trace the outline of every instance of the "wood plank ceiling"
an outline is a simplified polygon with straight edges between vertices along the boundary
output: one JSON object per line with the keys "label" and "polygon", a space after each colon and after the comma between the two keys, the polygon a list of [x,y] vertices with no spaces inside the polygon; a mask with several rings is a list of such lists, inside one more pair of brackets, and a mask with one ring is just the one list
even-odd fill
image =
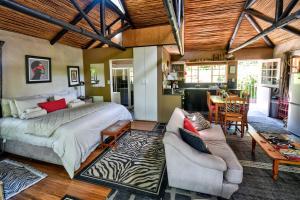
{"label": "wood plank ceiling", "polygon": [[[234,28],[245,4],[245,0],[185,0],[185,33],[184,42],[186,51],[201,50],[215,50],[226,49],[229,41],[233,33]],[[62,28],[42,21],[0,6],[0,29],[22,33],[23,34],[50,40],[59,32]],[[123,0],[134,27],[139,28],[161,25],[169,23],[164,5],[162,0]],[[38,10],[56,18],[69,22],[79,13],[71,3],[70,0],[56,1],[58,0],[13,0],[24,5]],[[257,33],[245,17],[242,22],[239,30],[232,46],[233,48],[238,46],[257,34]],[[91,39],[76,33],[69,32],[58,42],[71,46],[83,48],[91,41]],[[257,0],[252,8],[263,13],[268,16],[274,18],[275,8],[275,0]],[[278,29],[268,35],[272,42],[276,45],[299,37],[280,29]],[[100,29],[99,14],[100,5],[97,5],[88,15],[97,28]],[[119,17],[111,9],[106,9],[106,24],[109,24]],[[91,28],[83,18],[77,25],[78,26],[93,32]],[[261,39],[252,44],[250,47],[267,47],[266,43]],[[255,18],[255,19],[264,30],[271,25],[259,19]],[[81,7],[84,8],[93,1],[91,0],[78,0]],[[294,27],[300,29],[300,20],[289,24]],[[111,28],[114,30],[118,29],[122,23],[117,23]],[[292,12],[300,9],[300,1],[298,3]],[[291,0],[284,0],[284,9]],[[99,42],[92,45],[97,46]]]}
{"label": "wood plank ceiling", "polygon": [[[23,34],[48,40],[51,40],[62,28],[37,19],[1,6],[0,7],[0,29],[5,30],[16,32]],[[40,11],[46,14],[65,21],[69,22],[79,13],[69,0],[60,1],[56,0],[14,0],[14,1],[26,6]],[[76,33],[68,32],[59,42],[67,45],[80,48],[84,48],[85,46],[91,39]],[[96,27],[100,30],[100,18],[99,13],[100,5],[97,5],[88,15]],[[106,11],[106,24],[109,24],[119,16],[111,10],[107,8]],[[83,19],[76,25],[89,31],[93,32],[92,28],[90,27],[84,19]],[[81,7],[84,8],[93,1],[91,0],[78,0]],[[117,23],[112,27],[112,31],[118,29],[121,25],[121,23]]]}
{"label": "wood plank ceiling", "polygon": [[[185,0],[185,51],[201,50],[226,49],[228,43],[233,33],[234,28],[245,4],[245,0]],[[244,17],[239,30],[232,46],[233,48],[240,45],[257,34],[257,33],[245,17]],[[275,14],[275,0],[257,0],[252,7],[254,9],[270,17],[274,18]],[[278,29],[268,35],[274,44],[277,45],[282,43],[300,37],[280,29]],[[247,47],[249,48],[254,47],[267,47],[266,43],[261,39]],[[256,18],[255,19],[263,29],[269,28],[270,24]],[[289,24],[295,28],[300,29],[300,20],[297,21]],[[298,2],[292,13],[300,9],[300,3]],[[285,9],[291,0],[283,0]]]}

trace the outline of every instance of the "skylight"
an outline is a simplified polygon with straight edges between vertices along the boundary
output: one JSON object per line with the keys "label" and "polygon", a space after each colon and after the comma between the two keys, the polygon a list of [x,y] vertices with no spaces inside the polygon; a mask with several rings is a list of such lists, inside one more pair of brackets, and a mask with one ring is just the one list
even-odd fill
{"label": "skylight", "polygon": [[124,13],[125,13],[124,9],[120,1],[121,0],[110,0]]}

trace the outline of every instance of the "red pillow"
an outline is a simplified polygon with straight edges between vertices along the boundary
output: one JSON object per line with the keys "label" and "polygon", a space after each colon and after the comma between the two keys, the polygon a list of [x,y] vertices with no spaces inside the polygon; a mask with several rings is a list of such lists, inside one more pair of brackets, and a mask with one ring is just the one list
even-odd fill
{"label": "red pillow", "polygon": [[198,131],[197,130],[192,123],[188,118],[185,118],[184,121],[184,129],[186,129],[198,135]]}
{"label": "red pillow", "polygon": [[64,98],[59,100],[53,101],[40,103],[37,105],[43,109],[47,110],[48,113],[67,108],[67,105],[65,100]]}

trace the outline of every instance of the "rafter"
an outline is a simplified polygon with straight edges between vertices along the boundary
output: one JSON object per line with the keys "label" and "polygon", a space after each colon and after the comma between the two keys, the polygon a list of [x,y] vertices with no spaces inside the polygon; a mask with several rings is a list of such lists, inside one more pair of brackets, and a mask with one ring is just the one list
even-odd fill
{"label": "rafter", "polygon": [[173,0],[163,0],[165,8],[166,8],[167,13],[170,25],[171,25],[174,37],[177,44],[178,48],[179,51],[182,56],[184,55],[184,48],[182,36],[181,31],[177,22],[177,20],[174,8],[172,1]]}
{"label": "rafter", "polygon": [[81,8],[77,1],[78,0],[70,0],[71,2],[74,6],[79,12],[86,21],[95,32],[95,33],[99,35],[101,34],[97,28],[95,27],[93,23],[86,14]]}
{"label": "rafter", "polygon": [[[255,30],[259,33],[263,32],[263,30],[252,16],[248,14],[245,14],[246,19],[248,20],[250,24],[254,27]],[[273,43],[267,35],[263,37],[263,39],[268,46],[268,47],[273,48],[274,48],[274,44]]]}
{"label": "rafter", "polygon": [[228,53],[232,53],[245,47],[251,44],[256,41],[272,32],[276,29],[285,26],[295,20],[300,18],[300,10],[298,10],[298,11],[279,21],[275,23],[271,26],[259,34],[253,37],[238,47],[230,50],[229,49]]}
{"label": "rafter", "polygon": [[[249,9],[245,11],[247,13],[264,21],[270,24],[273,24],[274,20],[273,18],[269,17],[258,11],[251,9]],[[280,28],[286,31],[289,32],[298,36],[300,36],[300,30],[288,25],[284,26]]]}
{"label": "rafter", "polygon": [[125,12],[126,18],[127,16],[127,20],[133,29],[134,27],[135,29],[135,27],[131,19],[131,17],[128,11],[127,5],[126,4],[124,0],[120,0],[120,1]]}
{"label": "rafter", "polygon": [[102,0],[101,2],[100,11],[100,17],[101,31],[103,35],[106,35],[106,23],[105,16],[106,4],[106,0]]}
{"label": "rafter", "polygon": [[[111,39],[110,40],[120,33],[124,32],[125,31],[131,27],[131,25],[129,24],[127,24],[125,25],[119,29],[117,30],[113,33],[107,36],[107,39]],[[101,47],[106,44],[104,43],[102,43],[97,46],[95,47],[97,48]]]}
{"label": "rafter", "polygon": [[[69,30],[63,29],[53,37],[54,38],[50,40],[50,44],[52,45],[54,44],[62,38],[68,31]],[[84,13],[88,14],[99,2],[99,0],[95,0],[93,1],[84,9]],[[74,17],[74,18],[70,23],[70,24],[75,25],[81,21],[83,17],[80,13],[78,14]]]}
{"label": "rafter", "polygon": [[298,2],[300,0],[291,0],[291,1],[286,8],[280,18],[281,19],[287,17],[294,8]]}
{"label": "rafter", "polygon": [[275,22],[277,22],[280,18],[282,14],[283,10],[283,0],[276,0],[275,16]]}
{"label": "rafter", "polygon": [[[120,19],[121,18],[116,18],[118,19],[115,19],[112,23],[107,26],[106,27],[106,31],[111,30],[112,26],[116,24]],[[83,49],[87,49],[91,47],[97,40],[94,39],[90,41],[85,45]],[[109,35],[111,34],[109,33],[108,33]]]}
{"label": "rafter", "polygon": [[[241,25],[243,18],[244,20],[245,13],[246,12],[242,11],[239,17],[235,27],[232,35],[229,41],[226,50],[227,48],[227,52],[230,49],[233,44],[234,41],[237,35],[239,29]],[[244,9],[249,9],[256,1],[257,0],[248,0],[245,2]]]}
{"label": "rafter", "polygon": [[125,50],[125,48],[118,44],[117,44],[106,38],[101,35],[96,34],[88,31],[84,29],[71,24],[59,19],[57,19],[53,17],[34,9],[27,7],[23,5],[10,0],[0,0],[0,5],[1,5],[19,12],[30,16],[44,21],[61,27],[67,30],[75,32],[90,38],[98,40],[114,47],[123,50]]}

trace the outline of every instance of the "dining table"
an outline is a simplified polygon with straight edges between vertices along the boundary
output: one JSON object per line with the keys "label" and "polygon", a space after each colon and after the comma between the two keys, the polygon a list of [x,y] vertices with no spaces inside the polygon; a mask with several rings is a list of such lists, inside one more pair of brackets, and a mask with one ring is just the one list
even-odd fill
{"label": "dining table", "polygon": [[224,106],[225,104],[225,99],[222,97],[218,95],[211,95],[210,98],[211,102],[215,105],[216,114],[215,112],[215,124],[216,124],[220,123],[218,122],[219,116],[218,117],[219,113],[219,108]]}

